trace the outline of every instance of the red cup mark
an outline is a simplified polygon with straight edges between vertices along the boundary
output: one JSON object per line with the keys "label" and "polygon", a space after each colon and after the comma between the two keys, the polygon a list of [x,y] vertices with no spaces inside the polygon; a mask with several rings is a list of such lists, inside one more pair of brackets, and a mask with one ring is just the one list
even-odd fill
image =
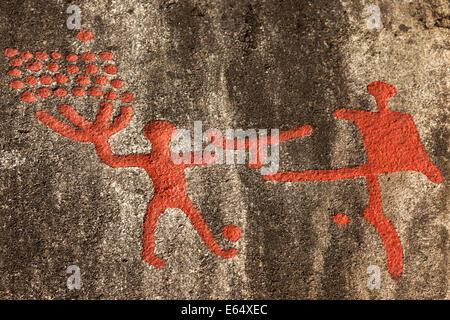
{"label": "red cup mark", "polygon": [[47,66],[47,70],[49,70],[51,72],[57,72],[59,69],[59,65],[57,63],[53,62],[49,63]]}
{"label": "red cup mark", "polygon": [[133,98],[134,98],[133,94],[129,92],[126,92],[121,94],[120,98],[123,102],[128,103],[132,102]]}
{"label": "red cup mark", "polygon": [[59,73],[55,75],[55,79],[57,83],[62,84],[66,83],[68,81],[68,77],[64,74]]}
{"label": "red cup mark", "polygon": [[66,90],[62,88],[59,88],[55,90],[54,93],[55,96],[61,98],[66,96],[67,95],[67,91]]}
{"label": "red cup mark", "polygon": [[16,68],[15,68],[13,69],[12,69],[8,71],[8,75],[12,77],[19,77],[21,74],[22,73],[21,70],[20,70]]}
{"label": "red cup mark", "polygon": [[117,67],[114,65],[110,64],[104,67],[104,71],[108,74],[116,74],[117,72]]}
{"label": "red cup mark", "polygon": [[115,79],[110,82],[112,87],[119,89],[122,88],[123,84],[123,81],[119,79]]}
{"label": "red cup mark", "polygon": [[35,61],[27,63],[27,68],[31,71],[39,71],[42,67],[42,62],[38,61]]}
{"label": "red cup mark", "polygon": [[37,51],[35,54],[36,59],[41,60],[46,60],[50,57],[49,56],[45,51]]}
{"label": "red cup mark", "polygon": [[18,50],[11,48],[7,48],[4,50],[4,54],[7,56],[10,57],[16,56],[18,54]]}
{"label": "red cup mark", "polygon": [[343,214],[335,214],[332,218],[335,223],[341,226],[342,226],[346,225],[349,221],[349,219],[347,215]]}
{"label": "red cup mark", "polygon": [[49,97],[52,93],[52,91],[48,88],[44,87],[37,89],[37,93],[40,97],[45,98]]}
{"label": "red cup mark", "polygon": [[241,230],[237,227],[233,225],[227,225],[222,229],[222,233],[225,237],[227,239],[230,241],[234,242],[240,239],[241,235]]}
{"label": "red cup mark", "polygon": [[66,56],[66,60],[69,62],[76,62],[78,60],[78,56],[76,54],[72,53],[71,53]]}
{"label": "red cup mark", "polygon": [[100,97],[102,94],[102,90],[100,88],[96,87],[91,87],[88,91],[89,95],[93,96],[94,97]]}
{"label": "red cup mark", "polygon": [[66,69],[67,73],[71,74],[75,74],[79,72],[79,67],[76,65],[70,65],[66,67]]}
{"label": "red cup mark", "polygon": [[96,65],[92,64],[89,64],[85,66],[85,72],[89,74],[96,74],[98,71],[98,67]]}
{"label": "red cup mark", "polygon": [[21,66],[23,64],[23,60],[16,58],[10,60],[10,64],[14,66]]}
{"label": "red cup mark", "polygon": [[99,85],[105,86],[108,82],[108,78],[105,76],[97,76],[94,80],[95,83]]}
{"label": "red cup mark", "polygon": [[113,54],[110,52],[108,52],[104,51],[106,52],[101,52],[99,55],[101,59],[106,61],[108,60],[112,60],[113,58]]}
{"label": "red cup mark", "polygon": [[26,80],[27,84],[31,86],[33,86],[37,85],[38,81],[38,79],[34,76],[31,75],[27,77]]}
{"label": "red cup mark", "polygon": [[117,93],[114,91],[111,90],[106,92],[105,91],[104,98],[107,100],[115,100],[117,97]]}
{"label": "red cup mark", "polygon": [[76,81],[79,85],[86,86],[90,84],[90,79],[89,77],[84,75],[81,75],[76,78]]}
{"label": "red cup mark", "polygon": [[72,94],[75,96],[80,97],[84,95],[85,94],[85,90],[81,87],[77,87],[73,89],[72,90]]}
{"label": "red cup mark", "polygon": [[48,75],[42,75],[40,78],[40,80],[41,84],[46,85],[50,85],[53,81],[52,77]]}
{"label": "red cup mark", "polygon": [[17,89],[18,90],[23,88],[24,84],[22,81],[18,80],[13,80],[15,81],[10,82],[10,87],[14,89]]}
{"label": "red cup mark", "polygon": [[77,34],[77,38],[81,41],[88,41],[93,39],[94,38],[94,34],[91,32],[87,30],[82,30]]}
{"label": "red cup mark", "polygon": [[20,99],[25,102],[31,103],[35,101],[36,101],[36,97],[35,97],[34,93],[28,91],[24,91],[20,96]]}
{"label": "red cup mark", "polygon": [[26,61],[31,59],[33,58],[33,54],[29,51],[25,51],[21,53],[21,58]]}
{"label": "red cup mark", "polygon": [[51,55],[53,59],[58,60],[62,58],[62,54],[58,52],[54,51],[56,52],[52,52]]}
{"label": "red cup mark", "polygon": [[96,57],[94,53],[90,52],[85,52],[87,53],[83,53],[81,57],[83,61],[90,62],[91,62],[95,61]]}

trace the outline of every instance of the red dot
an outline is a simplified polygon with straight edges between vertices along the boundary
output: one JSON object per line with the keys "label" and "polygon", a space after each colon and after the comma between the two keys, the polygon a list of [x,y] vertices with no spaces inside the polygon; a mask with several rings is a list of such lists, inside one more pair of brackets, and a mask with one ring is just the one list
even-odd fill
{"label": "red dot", "polygon": [[105,76],[97,76],[94,80],[95,83],[99,85],[103,85],[103,86],[107,84],[108,82],[108,78]]}
{"label": "red dot", "polygon": [[241,236],[241,230],[237,227],[233,225],[227,225],[222,229],[222,233],[225,237],[227,239],[230,241],[234,242],[238,240]]}
{"label": "red dot", "polygon": [[83,54],[82,55],[81,57],[82,59],[83,60],[87,62],[91,62],[95,60],[96,58],[95,54],[91,52],[87,52]]}
{"label": "red dot", "polygon": [[21,74],[22,73],[21,70],[20,70],[16,68],[15,68],[13,69],[12,69],[8,71],[8,75],[12,77],[19,77]]}
{"label": "red dot", "polygon": [[77,38],[81,41],[88,41],[94,38],[94,34],[91,32],[86,30],[82,30],[77,34]]}
{"label": "red dot", "polygon": [[346,225],[349,221],[349,219],[347,215],[343,214],[335,214],[332,218],[335,223],[342,226]]}
{"label": "red dot", "polygon": [[114,65],[110,64],[104,67],[104,71],[108,74],[116,74],[117,72],[117,67]]}
{"label": "red dot", "polygon": [[100,97],[102,94],[102,90],[100,88],[96,87],[91,87],[88,91],[89,94],[94,97]]}
{"label": "red dot", "polygon": [[40,78],[40,82],[45,85],[50,85],[53,81],[52,77],[48,75],[42,75]]}
{"label": "red dot", "polygon": [[75,74],[79,72],[79,67],[76,65],[70,65],[66,67],[66,71],[70,74]]}
{"label": "red dot", "polygon": [[29,59],[33,58],[33,54],[29,51],[25,51],[21,53],[21,58],[26,61],[27,60],[31,60]]}
{"label": "red dot", "polygon": [[47,98],[48,97],[52,94],[52,91],[50,89],[43,87],[37,90],[38,95],[43,98]]}
{"label": "red dot", "polygon": [[32,71],[37,71],[41,69],[42,67],[42,63],[38,61],[33,61],[35,62],[31,62],[27,63],[27,68]]}
{"label": "red dot", "polygon": [[79,97],[84,95],[85,94],[85,90],[84,89],[80,87],[75,87],[77,88],[72,89],[72,94],[75,96]]}
{"label": "red dot", "polygon": [[113,87],[118,89],[122,88],[123,84],[123,81],[118,79],[115,79],[110,82],[112,86]]}
{"label": "red dot", "polygon": [[107,100],[115,100],[117,97],[117,93],[114,91],[111,90],[106,92],[105,91],[104,98]]}
{"label": "red dot", "polygon": [[122,93],[120,97],[121,100],[126,103],[130,103],[133,99],[134,98],[133,94],[129,92],[124,92],[126,93]]}
{"label": "red dot", "polygon": [[99,55],[102,60],[112,60],[113,58],[113,54],[110,52],[101,52]]}
{"label": "red dot", "polygon": [[10,87],[14,89],[19,89],[23,88],[24,84],[22,81],[18,80],[15,80],[10,83]]}
{"label": "red dot", "polygon": [[55,75],[55,79],[57,83],[62,84],[66,83],[68,81],[68,77],[64,74],[63,74],[60,73]]}
{"label": "red dot", "polygon": [[57,52],[52,52],[51,55],[53,59],[57,60],[61,59],[62,55],[61,53]]}
{"label": "red dot", "polygon": [[4,50],[4,54],[9,57],[12,57],[18,54],[18,50],[11,48],[7,48]]}
{"label": "red dot", "polygon": [[76,78],[76,82],[80,85],[84,85],[86,86],[90,84],[90,79],[89,77],[84,75],[81,75]]}
{"label": "red dot", "polygon": [[45,51],[37,51],[35,54],[36,59],[41,60],[46,60],[50,57],[49,56]]}
{"label": "red dot", "polygon": [[52,62],[47,65],[47,69],[52,72],[55,72],[59,70],[59,65],[57,63],[53,62]]}
{"label": "red dot", "polygon": [[96,65],[92,64],[89,64],[85,66],[85,72],[89,74],[94,74],[98,72],[98,67]]}
{"label": "red dot", "polygon": [[35,101],[36,99],[34,93],[28,91],[24,91],[20,96],[20,99],[25,102],[29,102],[30,103]]}
{"label": "red dot", "polygon": [[67,92],[66,90],[62,88],[59,88],[54,91],[54,95],[61,98],[62,97],[66,96]]}
{"label": "red dot", "polygon": [[21,66],[23,64],[23,60],[16,58],[15,59],[11,59],[10,62],[11,65],[16,66]]}
{"label": "red dot", "polygon": [[28,85],[33,86],[37,85],[38,81],[39,80],[35,77],[30,75],[30,77],[29,75],[26,79],[26,83],[27,81]]}
{"label": "red dot", "polygon": [[78,60],[78,56],[76,54],[72,53],[70,53],[70,54],[66,56],[66,60],[69,62],[74,62]]}

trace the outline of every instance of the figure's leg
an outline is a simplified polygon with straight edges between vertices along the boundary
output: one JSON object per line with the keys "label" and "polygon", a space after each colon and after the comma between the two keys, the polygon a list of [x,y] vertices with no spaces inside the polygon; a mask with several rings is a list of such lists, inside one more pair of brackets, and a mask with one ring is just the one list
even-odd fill
{"label": "figure's leg", "polygon": [[348,179],[367,175],[368,173],[367,165],[363,165],[357,167],[349,168],[345,168],[333,170],[311,170],[300,172],[280,172],[275,174],[269,175],[265,175],[262,177],[266,180],[271,180],[289,182],[314,181],[328,181],[335,180]]}
{"label": "figure's leg", "polygon": [[210,250],[216,254],[224,258],[231,258],[235,256],[238,250],[234,248],[228,250],[224,250],[220,248],[206,224],[200,214],[189,199],[187,199],[182,206],[178,207],[184,211],[191,221],[198,233],[205,243]]}
{"label": "figure's leg", "polygon": [[148,206],[146,215],[144,219],[143,234],[143,246],[142,257],[144,261],[158,268],[162,268],[166,265],[163,260],[154,255],[155,246],[155,242],[154,238],[157,222],[161,214],[165,211],[166,207],[159,203],[158,199],[153,199]]}
{"label": "figure's leg", "polygon": [[375,227],[383,243],[387,256],[387,263],[388,271],[394,279],[397,279],[401,274],[403,270],[403,258],[401,242],[395,229],[391,222],[383,215],[382,208],[382,202],[379,183],[378,179],[376,175],[370,175],[366,176],[369,199],[369,204],[364,211],[364,218]]}

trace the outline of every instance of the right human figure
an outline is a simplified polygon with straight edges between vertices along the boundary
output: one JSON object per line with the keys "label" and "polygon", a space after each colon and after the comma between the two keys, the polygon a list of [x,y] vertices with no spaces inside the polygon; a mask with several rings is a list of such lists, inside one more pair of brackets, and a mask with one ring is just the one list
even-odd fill
{"label": "right human figure", "polygon": [[341,180],[365,176],[369,197],[369,203],[364,212],[364,217],[377,231],[383,243],[387,256],[387,265],[388,271],[394,279],[398,278],[403,270],[403,256],[401,243],[395,228],[392,224],[383,214],[380,187],[377,175],[400,171],[417,171],[427,176],[429,180],[435,183],[439,183],[443,180],[439,169],[432,164],[422,144],[412,116],[408,114],[393,111],[388,108],[387,100],[396,94],[395,87],[380,81],[375,81],[368,86],[369,93],[375,97],[379,112],[372,112],[349,109],[340,109],[333,112],[334,117],[349,120],[357,125],[362,136],[368,160],[365,164],[355,167],[332,170],[310,170],[299,172],[281,172],[270,175],[264,175],[263,179],[289,182]]}

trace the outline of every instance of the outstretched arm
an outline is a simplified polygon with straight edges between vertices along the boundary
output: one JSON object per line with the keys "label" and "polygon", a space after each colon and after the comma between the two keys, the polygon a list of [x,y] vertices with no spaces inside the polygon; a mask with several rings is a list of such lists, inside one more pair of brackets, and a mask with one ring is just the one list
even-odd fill
{"label": "outstretched arm", "polygon": [[131,119],[132,111],[131,107],[125,106],[121,108],[120,114],[115,121],[109,123],[113,109],[113,105],[104,101],[98,110],[96,118],[94,122],[87,121],[70,106],[65,104],[58,106],[59,112],[78,128],[70,126],[58,120],[42,109],[36,112],[36,118],[53,130],[70,139],[82,142],[89,142],[94,144],[97,154],[104,163],[114,168],[123,167],[142,167],[148,155],[140,154],[117,156],[112,153],[110,145],[108,141],[109,137],[126,127]]}

